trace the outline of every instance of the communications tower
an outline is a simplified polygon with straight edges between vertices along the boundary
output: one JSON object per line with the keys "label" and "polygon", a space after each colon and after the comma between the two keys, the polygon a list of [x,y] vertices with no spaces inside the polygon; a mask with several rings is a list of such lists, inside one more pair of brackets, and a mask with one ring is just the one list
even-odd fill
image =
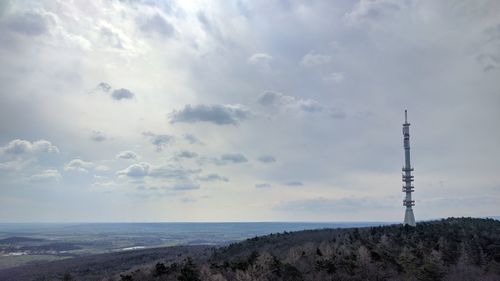
{"label": "communications tower", "polygon": [[406,207],[404,221],[404,225],[416,226],[414,214],[412,208],[415,204],[414,200],[412,200],[412,192],[414,192],[414,187],[411,183],[414,181],[414,177],[412,174],[413,169],[410,163],[410,139],[409,128],[410,124],[407,120],[407,110],[405,110],[405,122],[403,125],[404,147],[405,155],[405,164],[403,168],[402,180],[404,183],[402,190],[405,194],[405,198],[402,205]]}

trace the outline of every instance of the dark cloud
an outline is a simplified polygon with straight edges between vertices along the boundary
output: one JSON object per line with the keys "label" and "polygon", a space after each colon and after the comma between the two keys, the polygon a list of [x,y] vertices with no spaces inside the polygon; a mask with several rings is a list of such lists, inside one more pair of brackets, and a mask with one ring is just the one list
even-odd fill
{"label": "dark cloud", "polygon": [[188,150],[184,150],[179,152],[175,155],[178,157],[183,158],[194,158],[198,156],[199,155],[195,152],[187,151]]}
{"label": "dark cloud", "polygon": [[276,161],[275,157],[274,157],[270,155],[263,155],[259,157],[258,156],[257,160],[263,163],[271,163],[276,162]]}
{"label": "dark cloud", "polygon": [[155,33],[163,37],[172,37],[175,33],[175,29],[172,24],[167,21],[163,16],[158,13],[150,17],[144,18],[139,21],[140,28],[143,32],[151,34]]}
{"label": "dark cloud", "polygon": [[484,45],[480,47],[479,53],[476,57],[477,62],[482,65],[483,71],[487,72],[496,69],[500,68],[500,48],[497,46],[500,46],[500,24],[496,24],[485,29],[483,33],[485,37],[485,41]]}
{"label": "dark cloud", "polygon": [[195,190],[200,188],[200,185],[195,183],[189,182],[185,182],[187,183],[183,183],[173,184],[175,185],[171,186],[171,189],[180,191]]}
{"label": "dark cloud", "polygon": [[139,158],[139,157],[135,152],[131,151],[121,151],[123,152],[119,152],[116,156],[117,159],[134,159],[134,160]]}
{"label": "dark cloud", "polygon": [[184,139],[188,141],[191,144],[202,144],[201,140],[194,135],[192,134],[184,134]]}
{"label": "dark cloud", "polygon": [[148,175],[148,176],[156,178],[160,178],[176,180],[187,180],[193,175],[197,174],[201,172],[201,169],[186,169],[181,167],[165,166],[158,166],[160,167],[155,167],[151,169]]}
{"label": "dark cloud", "polygon": [[155,145],[157,151],[160,151],[166,146],[173,143],[175,141],[175,137],[172,135],[161,134],[157,134],[150,132],[143,132],[143,136],[148,137],[151,143],[151,144]]}
{"label": "dark cloud", "polygon": [[286,182],[285,185],[290,186],[303,186],[303,183],[299,181],[288,181],[290,182]]}
{"label": "dark cloud", "polygon": [[223,154],[220,159],[221,161],[226,162],[237,163],[241,163],[248,162],[248,160],[243,154],[237,153],[231,154],[233,153],[228,153],[230,154]]}
{"label": "dark cloud", "polygon": [[214,173],[211,174],[209,174],[202,176],[197,177],[198,180],[208,182],[220,181],[224,182],[228,182],[230,180],[227,178]]}
{"label": "dark cloud", "polygon": [[111,93],[112,98],[116,100],[129,99],[133,99],[135,95],[135,94],[130,91],[130,90],[123,88],[119,89],[113,90],[112,95]]}
{"label": "dark cloud", "polygon": [[287,96],[277,92],[269,91],[267,91],[263,93],[257,98],[257,102],[261,105],[266,106],[277,106],[292,103],[296,100],[293,97]]}
{"label": "dark cloud", "polygon": [[272,107],[280,107],[299,110],[306,112],[312,113],[319,112],[323,111],[324,107],[318,102],[314,100],[310,99],[302,99],[282,94],[282,93],[271,91],[267,91],[258,96],[257,101],[261,106]]}
{"label": "dark cloud", "polygon": [[269,188],[272,186],[268,183],[259,183],[254,185],[256,186],[254,187],[259,188]]}
{"label": "dark cloud", "polygon": [[108,93],[112,89],[111,85],[105,82],[102,82],[97,85],[96,90],[102,91]]}
{"label": "dark cloud", "polygon": [[102,142],[106,140],[107,139],[105,135],[102,132],[98,131],[93,131],[91,134],[91,140],[98,142]]}
{"label": "dark cloud", "polygon": [[251,118],[252,114],[248,109],[240,105],[194,105],[196,106],[186,105],[183,110],[175,111],[169,114],[170,122],[175,123],[183,122],[185,123],[210,122],[219,125],[237,125],[241,121]]}
{"label": "dark cloud", "polygon": [[35,13],[25,13],[23,14],[17,14],[12,16],[7,20],[6,25],[10,30],[24,35],[31,36],[38,36],[47,32],[48,30],[48,23],[46,19],[42,15]]}

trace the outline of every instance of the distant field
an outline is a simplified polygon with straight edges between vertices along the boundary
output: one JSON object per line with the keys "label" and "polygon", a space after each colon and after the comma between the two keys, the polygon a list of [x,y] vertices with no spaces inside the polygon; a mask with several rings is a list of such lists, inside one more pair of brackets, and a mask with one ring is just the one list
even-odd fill
{"label": "distant field", "polygon": [[258,223],[95,223],[73,224],[5,224],[0,223],[0,269],[13,267],[35,261],[46,260],[58,260],[70,257],[79,257],[95,254],[121,252],[136,249],[184,245],[222,245],[257,236],[287,231],[296,231],[308,229],[335,228],[382,225],[387,224],[382,222],[354,222],[332,223],[270,222],[262,222]]}
{"label": "distant field", "polygon": [[0,269],[2,269],[19,266],[19,265],[26,264],[31,262],[52,261],[59,260],[67,258],[68,257],[63,257],[52,255],[23,255],[19,256],[0,256]]}

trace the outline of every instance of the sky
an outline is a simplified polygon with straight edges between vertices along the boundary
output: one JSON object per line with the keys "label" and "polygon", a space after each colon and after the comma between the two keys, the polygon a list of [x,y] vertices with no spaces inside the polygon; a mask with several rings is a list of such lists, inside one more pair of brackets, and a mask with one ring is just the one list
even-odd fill
{"label": "sky", "polygon": [[353,1],[236,0],[232,1],[157,1],[77,0],[1,1],[0,8],[0,222],[116,222],[221,221],[401,221],[404,215],[401,170],[404,161],[402,128],[404,109],[408,109],[415,180],[414,211],[417,220],[456,216],[500,216],[500,34],[500,1],[481,1]]}

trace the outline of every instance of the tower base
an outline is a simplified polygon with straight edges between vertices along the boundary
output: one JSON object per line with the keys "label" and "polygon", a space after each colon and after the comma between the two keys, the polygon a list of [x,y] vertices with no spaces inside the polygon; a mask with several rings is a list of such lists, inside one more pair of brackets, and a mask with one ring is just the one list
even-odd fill
{"label": "tower base", "polygon": [[414,215],[413,210],[412,208],[407,208],[405,212],[404,223],[404,225],[409,225],[414,227],[416,226],[415,219]]}

